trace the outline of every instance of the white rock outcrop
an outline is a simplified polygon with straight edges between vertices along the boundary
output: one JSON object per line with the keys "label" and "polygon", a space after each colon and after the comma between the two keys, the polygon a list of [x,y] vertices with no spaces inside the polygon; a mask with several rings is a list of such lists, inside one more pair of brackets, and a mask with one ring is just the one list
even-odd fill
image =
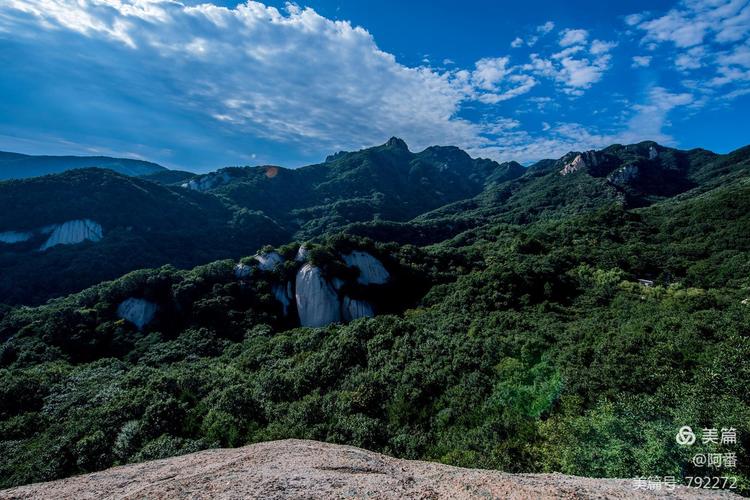
{"label": "white rock outcrop", "polygon": [[295,261],[299,262],[303,262],[307,260],[309,254],[309,250],[303,245],[301,245],[298,250],[295,259]]}
{"label": "white rock outcrop", "polygon": [[649,149],[649,160],[653,160],[657,158],[658,158],[658,151],[652,144]]}
{"label": "white rock outcrop", "polygon": [[227,183],[231,180],[231,175],[225,171],[220,171],[200,176],[182,184],[181,187],[201,192],[206,191]]}
{"label": "white rock outcrop", "polygon": [[599,159],[595,151],[588,151],[577,155],[569,162],[564,165],[560,172],[560,174],[564,176],[575,172],[583,168],[593,166],[597,166],[599,163]]}
{"label": "white rock outcrop", "polygon": [[368,317],[374,317],[374,311],[372,306],[369,302],[360,300],[352,299],[347,296],[345,296],[343,300],[342,311],[344,320],[348,322],[359,318]]}
{"label": "white rock outcrop", "polygon": [[58,245],[65,244],[76,244],[85,241],[99,242],[103,236],[102,226],[97,222],[87,219],[80,219],[78,220],[73,220],[44,228],[42,232],[49,232],[50,236],[38,250],[43,251]]}
{"label": "white rock outcrop", "polygon": [[361,284],[383,284],[387,282],[390,276],[380,261],[368,253],[360,251],[355,251],[342,256],[345,263],[350,267],[359,267],[360,273],[357,281]]}
{"label": "white rock outcrop", "polygon": [[0,242],[8,244],[12,244],[27,241],[33,237],[33,233],[27,232],[7,231],[5,232],[0,232]]}
{"label": "white rock outcrop", "polygon": [[328,281],[324,278],[320,269],[308,263],[303,266],[297,273],[295,283],[295,298],[301,325],[309,327],[321,327],[341,320],[341,309],[339,300],[336,292]]}
{"label": "white rock outcrop", "polygon": [[122,302],[118,307],[117,312],[117,316],[132,323],[140,330],[152,320],[158,308],[154,303],[144,299],[131,297]]}
{"label": "white rock outcrop", "polygon": [[288,310],[291,303],[293,297],[292,286],[291,282],[287,282],[287,285],[279,284],[275,284],[272,286],[272,290],[276,299],[282,304],[283,312],[285,316],[288,314]]}
{"label": "white rock outcrop", "polygon": [[251,271],[251,267],[247,265],[242,263],[238,263],[234,268],[234,274],[236,278],[241,279],[246,278],[250,275]]}
{"label": "white rock outcrop", "polygon": [[268,252],[270,253],[260,254],[253,257],[258,263],[258,267],[262,270],[267,271],[271,271],[278,265],[284,261],[283,257],[279,253],[275,252]]}

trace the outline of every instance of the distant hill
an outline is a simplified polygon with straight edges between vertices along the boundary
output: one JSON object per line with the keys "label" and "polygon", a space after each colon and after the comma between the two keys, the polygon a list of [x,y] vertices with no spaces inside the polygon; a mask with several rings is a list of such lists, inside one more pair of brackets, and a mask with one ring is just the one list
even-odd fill
{"label": "distant hill", "polygon": [[101,156],[38,156],[7,152],[0,152],[0,180],[29,178],[44,175],[60,173],[71,169],[95,167],[109,169],[128,176],[138,176],[167,171],[169,170],[155,163],[141,160],[116,158]]}
{"label": "distant hill", "polygon": [[750,148],[741,149],[724,156],[699,149],[684,152],[648,141],[631,145],[614,145],[599,151],[572,152],[556,160],[544,160],[526,168],[515,162],[500,163],[470,156],[456,147],[435,146],[413,153],[401,139],[391,138],[387,143],[358,151],[335,153],[321,163],[294,169],[277,166],[231,167],[200,175],[154,167],[160,170],[133,178],[105,169],[77,169],[54,175],[0,182],[0,304],[32,304],[75,291],[135,269],[170,264],[185,268],[221,258],[240,258],[264,246],[296,241],[313,241],[341,231],[379,241],[423,245],[441,242],[471,229],[497,223],[520,224],[578,214],[612,205],[636,208],[709,190],[747,175],[750,165]]}
{"label": "distant hill", "polygon": [[180,267],[189,267],[212,260],[251,253],[267,243],[282,244],[288,237],[272,220],[260,214],[247,211],[240,213],[228,207],[215,196],[126,176],[108,170],[91,168],[67,171],[61,174],[0,182],[0,303],[40,303],[52,297],[73,292],[102,281],[114,278],[134,269],[170,264]]}
{"label": "distant hill", "polygon": [[253,210],[260,210],[294,233],[296,237],[305,239],[357,222],[376,220],[404,221],[447,204],[472,197],[482,192],[488,185],[517,178],[525,173],[525,168],[516,162],[500,163],[486,159],[474,159],[457,147],[434,146],[417,153],[411,152],[404,141],[394,137],[384,144],[354,152],[340,152],[330,156],[322,163],[293,169],[271,166],[228,168],[193,178],[185,186],[191,189],[217,194],[230,200],[238,206]]}

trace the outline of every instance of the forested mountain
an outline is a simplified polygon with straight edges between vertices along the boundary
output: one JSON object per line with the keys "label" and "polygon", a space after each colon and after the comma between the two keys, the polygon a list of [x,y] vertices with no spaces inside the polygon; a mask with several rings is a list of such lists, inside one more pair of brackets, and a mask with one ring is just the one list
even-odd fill
{"label": "forested mountain", "polygon": [[[706,472],[689,461],[697,453],[735,453],[737,468],[723,471],[745,495],[750,493],[750,271],[750,149],[719,156],[703,150],[678,151],[649,142],[571,154],[528,167],[472,159],[455,148],[432,148],[413,154],[397,139],[383,146],[330,157],[325,163],[296,170],[268,167],[229,169],[190,179],[194,186],[166,186],[101,170],[80,170],[56,176],[0,184],[0,200],[16,212],[0,220],[2,231],[32,235],[5,250],[3,279],[23,262],[43,264],[54,257],[65,268],[79,254],[91,267],[153,248],[153,262],[210,258],[211,250],[233,258],[182,270],[172,265],[136,271],[37,307],[0,309],[0,486],[10,486],[215,447],[292,437],[350,444],[398,456],[519,472],[558,472],[593,477],[702,476]],[[679,446],[673,436],[681,426],[737,429],[738,443]],[[88,236],[82,244],[61,244],[39,251],[53,236],[64,241],[67,233]],[[102,231],[88,223],[43,229],[68,220],[97,222]]]}
{"label": "forested mountain", "polygon": [[296,239],[312,238],[352,223],[380,219],[402,221],[456,200],[479,194],[485,186],[523,175],[525,169],[517,163],[498,164],[489,160],[473,159],[456,147],[431,147],[420,153],[411,153],[403,141],[393,138],[384,145],[352,153],[338,153],[324,163],[293,170],[276,167],[229,168],[201,176],[165,170],[135,179],[100,169],[75,170],[56,175],[0,183],[0,304],[35,304],[116,277],[135,269],[169,264],[185,268],[217,259],[247,255],[267,244],[276,245]]}
{"label": "forested mountain", "polygon": [[60,174],[13,181],[0,182],[0,303],[41,303],[52,297],[78,291],[101,281],[114,278],[135,269],[160,266],[168,263],[180,267],[189,267],[217,259],[247,254],[268,243],[279,244],[287,240],[287,234],[271,220],[259,213],[231,209],[214,196],[159,184],[101,169],[80,169]]}
{"label": "forested mountain", "polygon": [[74,170],[57,175],[0,183],[0,304],[36,304],[136,269],[171,264],[185,269],[215,259],[248,255],[264,245],[312,239],[338,231],[372,238],[378,241],[423,244],[439,242],[474,227],[493,222],[524,224],[541,219],[586,211],[615,202],[627,207],[645,206],[692,189],[706,189],[746,171],[748,151],[721,156],[703,150],[679,151],[649,142],[567,155],[559,160],[545,160],[526,169],[515,162],[500,164],[489,160],[473,159],[456,147],[431,147],[413,154],[402,140],[393,138],[383,145],[355,152],[342,152],[329,156],[325,163],[294,169],[271,166],[226,168],[203,176],[163,169],[136,179],[97,169]]}
{"label": "forested mountain", "polygon": [[0,152],[0,180],[15,179],[21,179],[64,172],[73,169],[93,167],[109,169],[125,175],[138,176],[167,171],[165,167],[148,161],[100,156],[37,156],[6,152]]}

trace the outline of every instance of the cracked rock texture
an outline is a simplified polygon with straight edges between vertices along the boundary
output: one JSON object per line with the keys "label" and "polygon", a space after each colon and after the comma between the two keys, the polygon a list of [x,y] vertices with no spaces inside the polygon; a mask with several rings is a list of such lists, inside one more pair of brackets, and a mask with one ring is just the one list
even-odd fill
{"label": "cracked rock texture", "polygon": [[741,498],[731,493],[679,487],[673,491],[665,490],[653,491],[634,489],[634,481],[626,479],[595,479],[553,474],[510,474],[497,471],[458,468],[435,463],[397,459],[358,448],[303,440],[284,440],[256,444],[236,449],[215,449],[167,459],[124,466],[53,482],[28,485],[0,492],[0,500],[21,499],[75,499],[79,500],[122,499],[352,499],[527,499],[531,500],[558,499],[718,499]]}

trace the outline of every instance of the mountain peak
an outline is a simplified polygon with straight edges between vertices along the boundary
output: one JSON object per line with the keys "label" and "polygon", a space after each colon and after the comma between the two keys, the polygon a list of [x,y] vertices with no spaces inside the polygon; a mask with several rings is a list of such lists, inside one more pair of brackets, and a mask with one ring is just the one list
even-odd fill
{"label": "mountain peak", "polygon": [[409,151],[408,146],[405,141],[400,138],[394,136],[389,139],[385,145],[385,146],[393,148],[400,149],[405,151]]}

